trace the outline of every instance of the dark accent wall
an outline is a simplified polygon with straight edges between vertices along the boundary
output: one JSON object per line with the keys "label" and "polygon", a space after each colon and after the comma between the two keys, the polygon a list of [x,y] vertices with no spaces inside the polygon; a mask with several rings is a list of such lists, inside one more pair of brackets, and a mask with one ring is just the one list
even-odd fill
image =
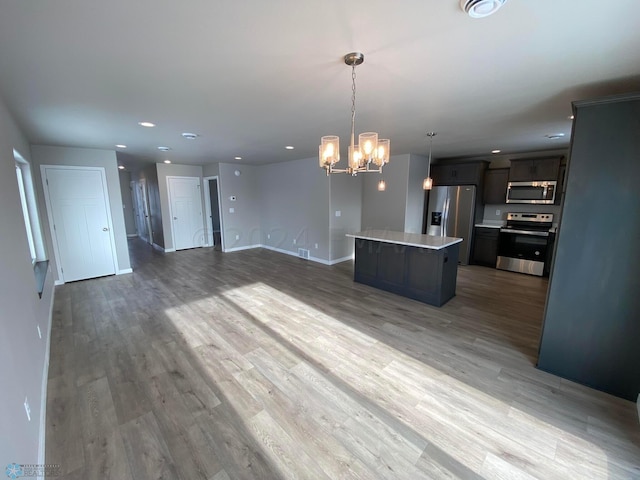
{"label": "dark accent wall", "polygon": [[557,239],[556,257],[551,276],[538,362],[541,369],[629,400],[635,400],[640,392],[640,94],[574,104],[575,118],[561,225]]}

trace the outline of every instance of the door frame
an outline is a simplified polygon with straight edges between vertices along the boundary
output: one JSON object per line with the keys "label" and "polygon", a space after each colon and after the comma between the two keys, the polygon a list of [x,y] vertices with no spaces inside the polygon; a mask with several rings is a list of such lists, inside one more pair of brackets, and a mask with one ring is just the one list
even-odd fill
{"label": "door frame", "polygon": [[211,206],[211,194],[209,186],[209,180],[216,180],[218,186],[217,190],[218,202],[218,211],[220,219],[221,241],[221,251],[225,252],[224,246],[223,223],[222,208],[221,195],[220,180],[218,175],[205,177],[203,178],[205,198],[204,196],[205,208],[205,216],[210,220],[206,222],[207,234],[207,246],[213,247],[214,246],[213,228]]}
{"label": "door frame", "polygon": [[111,211],[111,207],[106,179],[106,172],[104,167],[77,166],[57,165],[40,165],[40,171],[44,194],[50,233],[52,240],[58,278],[57,284],[64,284],[65,282],[60,258],[60,254],[57,236],[54,226],[54,222],[47,177],[46,173],[49,168],[53,169],[70,170],[99,171],[103,188],[107,219],[107,226],[109,229],[109,235],[115,274],[119,272],[117,253]]}
{"label": "door frame", "polygon": [[[172,179],[194,179],[198,180],[198,185],[200,193],[199,197],[201,221],[201,228],[203,228],[206,234],[206,228],[202,213],[202,205],[203,201],[202,186],[203,181],[202,177],[196,176],[177,176],[173,175],[166,177],[167,197],[169,209],[171,232],[173,247],[172,251],[176,251],[176,243],[175,230],[173,222],[173,216],[174,218],[172,203],[172,199],[170,183]],[[201,248],[207,245],[204,243],[205,238],[203,236],[203,244],[201,245],[189,248]]]}

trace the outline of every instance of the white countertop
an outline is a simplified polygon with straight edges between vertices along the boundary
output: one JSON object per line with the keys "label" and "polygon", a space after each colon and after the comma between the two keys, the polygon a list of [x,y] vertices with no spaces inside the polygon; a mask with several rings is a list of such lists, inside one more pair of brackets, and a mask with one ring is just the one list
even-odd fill
{"label": "white countertop", "polygon": [[488,228],[501,228],[505,225],[505,221],[491,220],[483,220],[482,223],[477,223],[474,225],[475,227]]}
{"label": "white countertop", "polygon": [[445,248],[458,243],[462,242],[462,238],[436,236],[402,232],[398,232],[385,230],[369,230],[345,235],[349,237],[383,242],[417,247],[438,250]]}

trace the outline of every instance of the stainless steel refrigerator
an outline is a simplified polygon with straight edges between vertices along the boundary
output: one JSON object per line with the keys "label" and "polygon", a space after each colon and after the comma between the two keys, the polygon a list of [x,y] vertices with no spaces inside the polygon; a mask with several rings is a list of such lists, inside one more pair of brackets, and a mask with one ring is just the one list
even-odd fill
{"label": "stainless steel refrigerator", "polygon": [[466,186],[441,186],[433,187],[429,194],[427,213],[427,220],[426,233],[432,235],[464,238],[460,245],[459,262],[464,265],[469,264],[471,241],[474,222],[476,186],[464,185]]}

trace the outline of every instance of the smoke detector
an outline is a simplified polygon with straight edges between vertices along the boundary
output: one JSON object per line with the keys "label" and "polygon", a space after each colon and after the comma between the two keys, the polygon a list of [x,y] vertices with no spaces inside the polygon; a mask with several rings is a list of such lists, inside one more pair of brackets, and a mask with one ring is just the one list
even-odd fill
{"label": "smoke detector", "polygon": [[461,0],[460,5],[463,10],[468,13],[471,18],[481,18],[486,17],[496,12],[507,0]]}

